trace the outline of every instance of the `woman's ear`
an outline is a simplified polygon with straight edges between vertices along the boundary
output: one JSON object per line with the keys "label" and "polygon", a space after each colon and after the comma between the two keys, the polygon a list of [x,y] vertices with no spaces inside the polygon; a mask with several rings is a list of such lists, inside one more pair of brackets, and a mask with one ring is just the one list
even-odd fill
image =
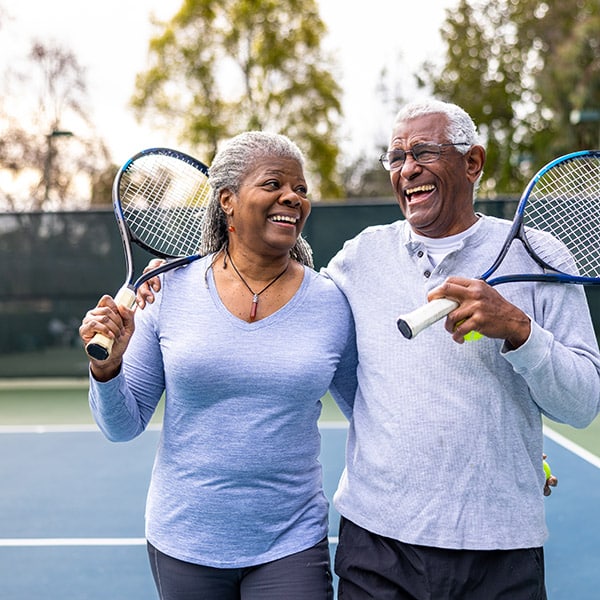
{"label": "woman's ear", "polygon": [[221,207],[223,211],[226,215],[231,216],[233,209],[233,201],[234,195],[229,189],[225,189],[221,191],[219,200]]}
{"label": "woman's ear", "polygon": [[468,152],[466,157],[467,159],[467,175],[470,181],[473,183],[480,177],[484,167],[486,157],[486,153],[484,147],[479,145],[474,145]]}

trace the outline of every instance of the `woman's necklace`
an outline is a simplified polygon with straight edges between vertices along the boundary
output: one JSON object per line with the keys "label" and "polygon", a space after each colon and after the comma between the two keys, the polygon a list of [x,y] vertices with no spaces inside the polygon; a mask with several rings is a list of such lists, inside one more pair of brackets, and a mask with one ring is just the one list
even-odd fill
{"label": "woman's necklace", "polygon": [[253,321],[256,317],[258,301],[259,301],[259,296],[270,287],[285,274],[288,269],[290,261],[289,260],[284,270],[280,273],[261,290],[258,292],[253,291],[252,289],[238,270],[227,249],[226,254],[235,272],[241,281],[253,296],[250,314],[250,320]]}

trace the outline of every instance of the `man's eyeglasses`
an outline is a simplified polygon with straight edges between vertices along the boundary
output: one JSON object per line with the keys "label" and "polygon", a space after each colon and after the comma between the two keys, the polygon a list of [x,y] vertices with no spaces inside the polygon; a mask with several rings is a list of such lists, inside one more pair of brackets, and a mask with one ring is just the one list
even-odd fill
{"label": "man's eyeglasses", "polygon": [[411,154],[416,163],[422,165],[432,163],[438,160],[441,156],[443,147],[454,146],[469,146],[469,143],[464,142],[462,143],[446,143],[442,144],[428,143],[421,143],[417,144],[407,151],[400,149],[395,149],[384,153],[380,156],[379,160],[384,169],[388,171],[396,171],[402,168],[405,162],[407,154]]}

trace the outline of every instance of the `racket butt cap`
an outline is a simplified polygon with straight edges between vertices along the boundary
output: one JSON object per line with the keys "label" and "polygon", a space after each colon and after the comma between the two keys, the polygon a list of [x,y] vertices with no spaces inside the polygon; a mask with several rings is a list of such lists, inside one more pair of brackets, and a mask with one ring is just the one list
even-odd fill
{"label": "racket butt cap", "polygon": [[86,347],[86,351],[89,356],[94,359],[99,360],[105,360],[108,358],[109,354],[108,350],[100,344],[96,343],[89,343]]}
{"label": "racket butt cap", "polygon": [[402,335],[407,339],[411,339],[413,336],[413,332],[407,321],[401,318],[400,317],[397,321],[397,326]]}

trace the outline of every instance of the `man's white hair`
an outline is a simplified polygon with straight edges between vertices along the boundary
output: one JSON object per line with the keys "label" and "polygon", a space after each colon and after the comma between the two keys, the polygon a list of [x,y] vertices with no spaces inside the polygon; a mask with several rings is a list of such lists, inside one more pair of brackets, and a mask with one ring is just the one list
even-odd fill
{"label": "man's white hair", "polygon": [[456,104],[441,101],[434,99],[427,99],[412,102],[403,106],[397,114],[394,123],[395,127],[399,122],[430,114],[443,114],[447,116],[448,124],[446,131],[449,143],[466,143],[470,146],[457,146],[457,150],[463,154],[467,152],[469,147],[479,143],[479,138],[476,126],[473,120],[467,112]]}

